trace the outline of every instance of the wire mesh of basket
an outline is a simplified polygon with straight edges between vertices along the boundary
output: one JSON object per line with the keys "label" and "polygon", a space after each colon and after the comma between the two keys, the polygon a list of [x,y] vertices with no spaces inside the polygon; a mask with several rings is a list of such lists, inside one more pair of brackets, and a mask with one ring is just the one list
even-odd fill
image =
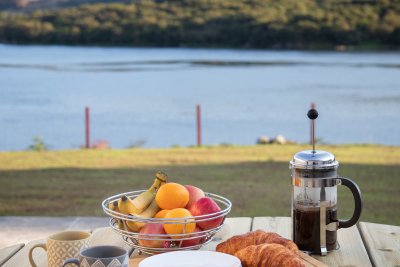
{"label": "wire mesh of basket", "polygon": [[[214,194],[205,192],[205,196],[211,198],[217,203],[221,210],[217,212],[205,215],[182,218],[142,218],[138,216],[124,214],[110,209],[109,204],[119,199],[124,195],[132,199],[146,190],[141,190],[123,193],[106,198],[102,203],[102,207],[105,213],[111,217],[109,221],[111,228],[121,235],[125,242],[142,253],[151,254],[156,254],[166,252],[182,250],[195,250],[210,242],[215,234],[223,227],[226,215],[230,212],[232,205],[231,201],[224,197]],[[167,224],[182,225],[183,232],[178,234],[148,234],[131,231],[127,225],[127,222],[135,223],[154,224]],[[203,222],[208,221],[212,223],[218,222],[218,225],[209,229],[193,233],[185,233],[187,224]],[[152,244],[151,246],[144,246],[143,243]]]}

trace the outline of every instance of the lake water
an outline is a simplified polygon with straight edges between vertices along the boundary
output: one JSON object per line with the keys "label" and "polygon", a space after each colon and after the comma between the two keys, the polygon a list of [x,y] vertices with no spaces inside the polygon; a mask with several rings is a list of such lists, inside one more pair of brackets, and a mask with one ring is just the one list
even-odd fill
{"label": "lake water", "polygon": [[205,49],[114,48],[47,46],[22,46],[0,45],[0,150],[24,150],[31,144],[33,137],[40,136],[53,149],[66,149],[77,148],[84,144],[84,107],[91,107],[91,140],[107,140],[113,148],[122,148],[144,142],[144,147],[168,147],[172,145],[186,146],[195,144],[195,105],[201,103],[202,110],[203,144],[254,144],[257,138],[262,135],[273,137],[279,134],[298,142],[308,142],[309,124],[306,114],[311,102],[315,102],[320,115],[317,122],[317,137],[328,143],[375,143],[400,146],[400,52],[315,52]]}

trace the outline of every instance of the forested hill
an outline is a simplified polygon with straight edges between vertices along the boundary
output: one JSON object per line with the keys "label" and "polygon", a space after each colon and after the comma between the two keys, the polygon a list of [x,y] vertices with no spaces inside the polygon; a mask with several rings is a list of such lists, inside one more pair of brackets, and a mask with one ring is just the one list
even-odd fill
{"label": "forested hill", "polygon": [[342,45],[369,48],[400,48],[400,0],[364,1],[332,0],[281,0],[190,0],[158,1],[142,0],[127,4],[119,3],[82,5],[77,7],[48,10],[37,10],[27,13],[0,12],[0,42],[7,43],[79,44],[90,45],[168,46],[226,47],[302,49],[317,48],[331,48]]}

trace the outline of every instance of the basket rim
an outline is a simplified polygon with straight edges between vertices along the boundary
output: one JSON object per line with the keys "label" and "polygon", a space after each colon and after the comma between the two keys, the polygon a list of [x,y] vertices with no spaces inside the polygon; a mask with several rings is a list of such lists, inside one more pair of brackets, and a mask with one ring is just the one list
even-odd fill
{"label": "basket rim", "polygon": [[204,192],[206,197],[207,196],[216,201],[225,205],[225,208],[217,212],[208,214],[189,217],[179,218],[144,218],[134,215],[129,215],[109,209],[108,204],[116,200],[125,195],[132,195],[139,194],[148,190],[136,190],[134,191],[124,192],[105,198],[102,202],[102,207],[104,212],[111,217],[134,222],[153,223],[173,224],[182,223],[192,223],[193,219],[196,222],[208,221],[211,220],[226,216],[230,211],[232,207],[231,201],[225,197],[215,194],[208,192]]}

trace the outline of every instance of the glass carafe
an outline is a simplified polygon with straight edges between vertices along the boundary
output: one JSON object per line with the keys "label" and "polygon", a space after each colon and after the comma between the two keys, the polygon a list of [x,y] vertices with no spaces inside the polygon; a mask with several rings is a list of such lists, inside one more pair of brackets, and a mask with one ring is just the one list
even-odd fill
{"label": "glass carafe", "polygon": [[[358,220],[360,216],[362,207],[360,190],[356,184],[348,178],[340,177],[337,174],[338,163],[335,159],[334,155],[328,152],[317,150],[308,150],[297,153],[290,163],[293,189],[292,204],[293,239],[300,249],[304,251],[326,255],[328,251],[336,250],[339,246],[337,242],[337,230],[340,228],[346,228],[355,224]],[[352,217],[348,220],[342,221],[337,218],[337,185],[345,185],[352,191],[355,203],[355,209]]]}

